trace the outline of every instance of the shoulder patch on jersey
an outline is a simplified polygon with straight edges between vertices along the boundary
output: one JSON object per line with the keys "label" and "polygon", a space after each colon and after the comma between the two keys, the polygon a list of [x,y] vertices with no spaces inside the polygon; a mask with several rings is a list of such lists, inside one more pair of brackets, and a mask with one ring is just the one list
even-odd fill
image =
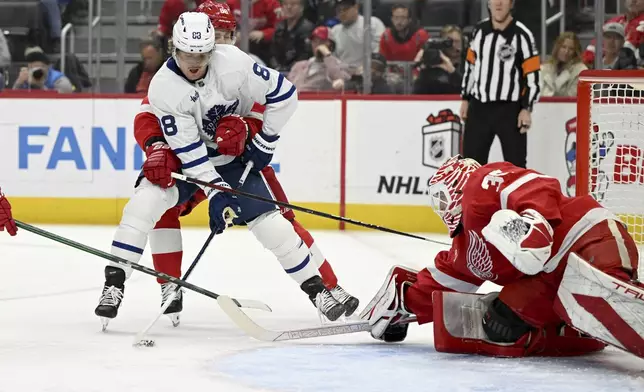
{"label": "shoulder patch on jersey", "polygon": [[483,280],[493,281],[497,279],[498,275],[492,273],[493,263],[486,245],[479,235],[475,232],[470,230],[468,233],[469,235],[469,240],[466,258],[466,263],[467,267],[474,275]]}

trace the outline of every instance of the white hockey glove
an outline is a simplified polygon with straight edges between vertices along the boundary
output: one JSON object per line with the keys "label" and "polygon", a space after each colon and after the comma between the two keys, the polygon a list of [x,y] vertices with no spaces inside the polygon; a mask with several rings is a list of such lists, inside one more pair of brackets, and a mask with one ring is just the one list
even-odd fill
{"label": "white hockey glove", "polygon": [[484,238],[498,249],[510,262],[516,268],[521,272],[528,275],[534,275],[543,271],[543,267],[550,257],[553,243],[553,229],[545,218],[535,210],[528,209],[519,214],[515,211],[506,209],[495,212],[490,222],[482,231]]}

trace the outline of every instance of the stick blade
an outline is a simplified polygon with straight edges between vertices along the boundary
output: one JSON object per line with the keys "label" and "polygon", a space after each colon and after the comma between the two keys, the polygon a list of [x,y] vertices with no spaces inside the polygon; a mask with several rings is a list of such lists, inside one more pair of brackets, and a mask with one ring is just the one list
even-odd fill
{"label": "stick blade", "polygon": [[260,341],[275,341],[279,334],[275,332],[264,329],[252,320],[241,310],[239,305],[236,301],[229,297],[224,295],[220,295],[217,300],[219,305],[226,315],[241,329],[248,335]]}

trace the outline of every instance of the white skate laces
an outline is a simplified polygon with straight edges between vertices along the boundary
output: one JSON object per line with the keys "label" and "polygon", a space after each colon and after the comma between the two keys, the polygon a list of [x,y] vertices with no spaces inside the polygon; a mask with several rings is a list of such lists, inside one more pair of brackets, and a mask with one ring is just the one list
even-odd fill
{"label": "white skate laces", "polygon": [[316,295],[316,299],[315,303],[318,311],[318,316],[322,324],[330,322],[326,315],[329,310],[340,303],[328,290],[324,290]]}
{"label": "white skate laces", "polygon": [[[172,283],[163,283],[162,285],[161,283],[162,295],[162,306],[165,304],[168,299],[170,299],[174,292],[177,286],[176,284]],[[182,294],[182,290],[180,289],[177,293],[174,299],[175,300],[176,300],[180,299]]]}
{"label": "white skate laces", "polygon": [[330,290],[330,292],[335,299],[339,302],[343,304],[353,297],[350,295],[343,289],[338,285],[335,285],[337,286]]}
{"label": "white skate laces", "polygon": [[99,304],[99,305],[104,306],[111,306],[118,307],[123,298],[123,291],[115,286],[109,286],[104,288]]}

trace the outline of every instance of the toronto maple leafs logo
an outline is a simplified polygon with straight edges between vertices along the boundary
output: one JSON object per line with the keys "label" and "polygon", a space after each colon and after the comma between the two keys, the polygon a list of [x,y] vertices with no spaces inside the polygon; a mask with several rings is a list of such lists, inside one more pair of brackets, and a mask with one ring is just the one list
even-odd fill
{"label": "toronto maple leafs logo", "polygon": [[466,258],[466,263],[467,267],[473,274],[481,279],[491,281],[496,280],[498,276],[492,273],[493,265],[489,252],[483,240],[479,237],[477,233],[473,231],[469,231],[469,241]]}
{"label": "toronto maple leafs logo", "polygon": [[239,101],[237,98],[233,103],[229,105],[221,104],[215,105],[210,109],[206,112],[205,116],[202,120],[202,127],[204,132],[214,141],[216,128],[218,122],[223,116],[234,113],[239,105]]}

